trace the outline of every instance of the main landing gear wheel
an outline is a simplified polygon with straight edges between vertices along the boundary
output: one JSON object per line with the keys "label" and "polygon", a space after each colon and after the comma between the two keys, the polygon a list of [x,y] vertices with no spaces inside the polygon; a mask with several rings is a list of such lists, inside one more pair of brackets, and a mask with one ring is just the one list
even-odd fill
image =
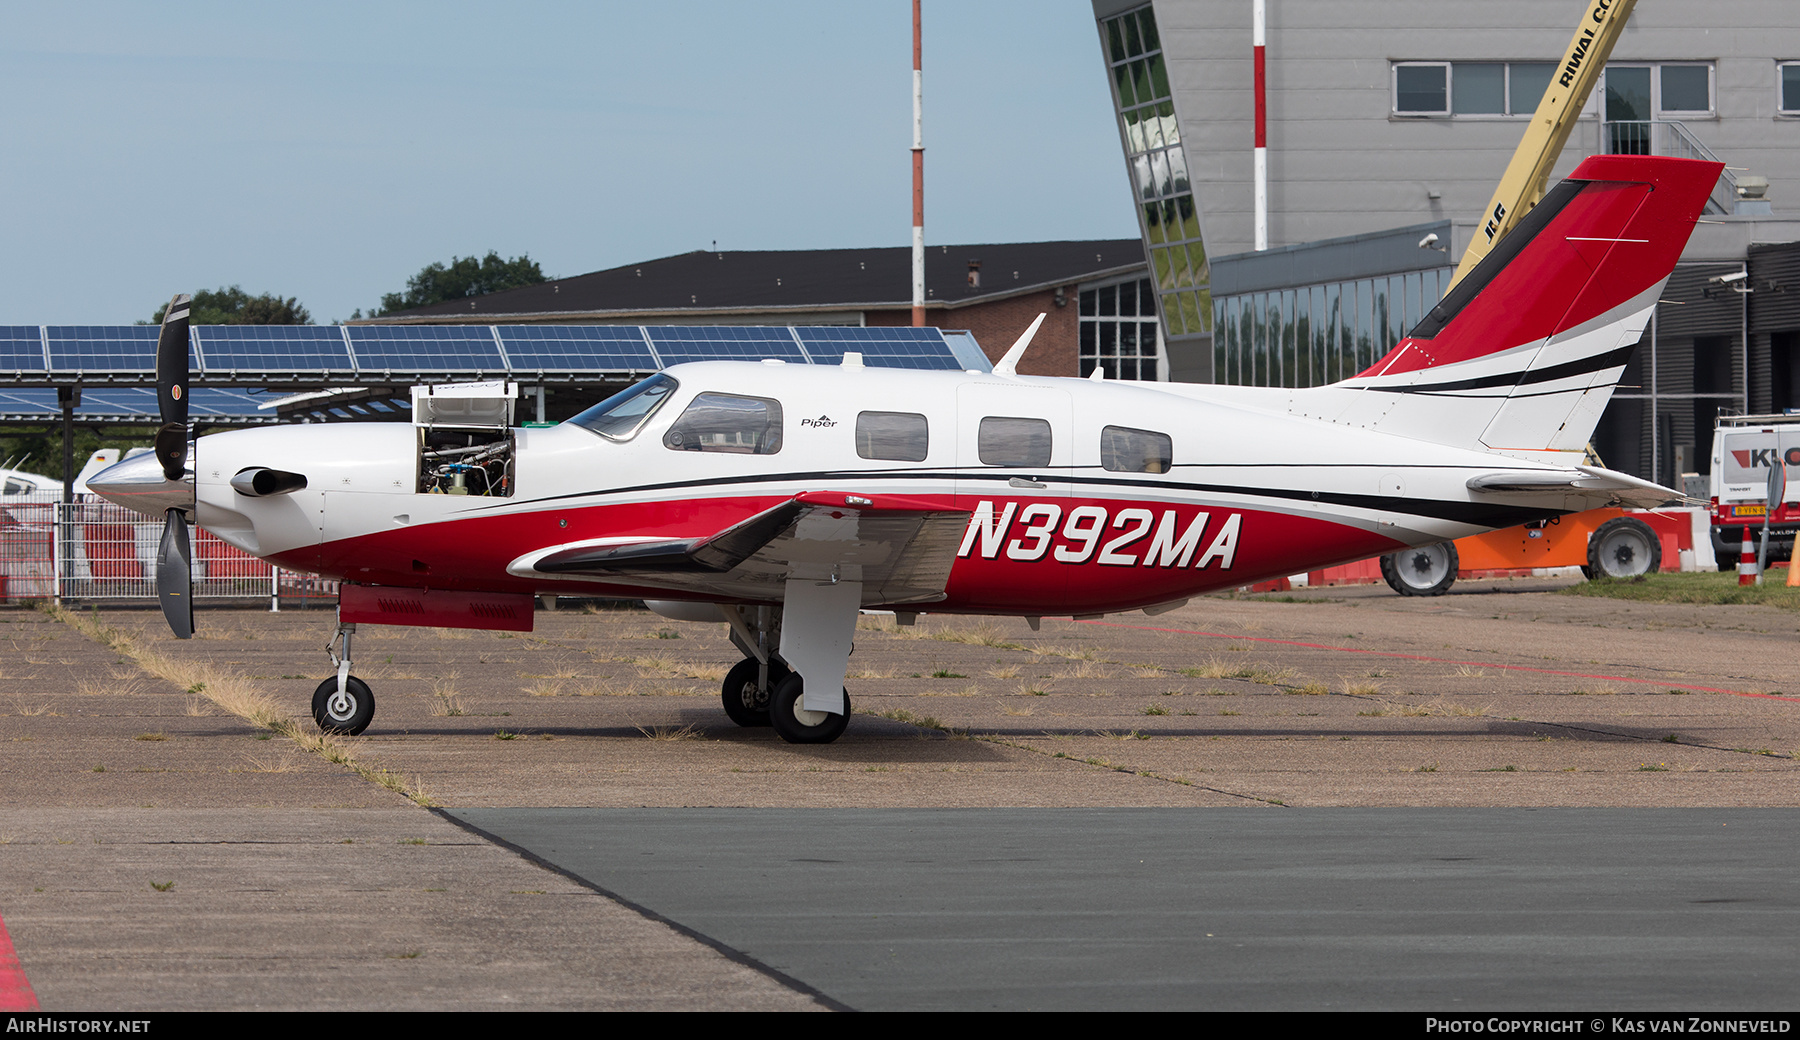
{"label": "main landing gear wheel", "polygon": [[809,711],[802,707],[803,679],[799,674],[790,674],[776,685],[769,706],[769,721],[780,737],[788,743],[805,744],[822,744],[832,742],[843,733],[847,725],[850,709],[850,703],[847,689],[844,694],[844,714]]}
{"label": "main landing gear wheel", "polygon": [[1591,537],[1588,546],[1588,571],[1590,577],[1602,576],[1615,579],[1634,578],[1660,569],[1662,552],[1660,540],[1649,525],[1633,517],[1616,517],[1600,526]]}
{"label": "main landing gear wheel", "polygon": [[1442,542],[1432,545],[1407,549],[1381,557],[1379,562],[1382,576],[1394,591],[1403,596],[1435,596],[1444,594],[1454,584],[1458,569],[1458,555],[1453,542]]}
{"label": "main landing gear wheel", "polygon": [[320,684],[313,695],[312,714],[320,729],[329,734],[356,735],[364,731],[373,719],[374,701],[370,687],[356,676],[348,676],[341,694],[338,688],[338,678],[334,675]]}
{"label": "main landing gear wheel", "polygon": [[768,686],[759,686],[760,663],[753,658],[746,658],[730,670],[724,680],[722,688],[722,701],[725,712],[737,724],[744,727],[770,726],[769,707],[773,690],[791,674],[790,670],[778,661],[771,660],[768,667]]}

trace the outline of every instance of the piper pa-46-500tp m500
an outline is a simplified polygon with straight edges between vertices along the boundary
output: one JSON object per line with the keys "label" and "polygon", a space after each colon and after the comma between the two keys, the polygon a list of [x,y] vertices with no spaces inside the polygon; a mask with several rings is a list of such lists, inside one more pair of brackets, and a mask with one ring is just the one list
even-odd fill
{"label": "piper pa-46-500tp m500", "polygon": [[828,742],[844,731],[851,704],[842,683],[860,608],[1027,617],[1161,610],[1207,592],[1612,503],[1653,507],[1681,498],[1673,489],[1582,463],[1584,448],[1720,171],[1719,163],[1600,155],[1584,161],[1396,346],[1369,369],[1334,385],[1297,389],[1019,377],[1015,370],[1036,323],[989,373],[874,370],[849,353],[840,367],[714,361],[672,366],[553,428],[513,428],[506,384],[416,388],[413,423],[291,426],[219,433],[189,444],[185,410],[187,342],[185,296],[170,305],[157,355],[165,424],[155,452],[119,463],[89,482],[105,498],[167,520],[157,582],[176,635],[190,634],[188,521],[259,557],[341,581],[335,675],[318,688],[312,709],[323,729],[359,733],[374,714],[371,691],[348,671],[356,623],[530,630],[536,594],[639,597],[673,618],[723,620],[743,658],[724,682],[724,710],[742,726],[769,724],[788,742]]}

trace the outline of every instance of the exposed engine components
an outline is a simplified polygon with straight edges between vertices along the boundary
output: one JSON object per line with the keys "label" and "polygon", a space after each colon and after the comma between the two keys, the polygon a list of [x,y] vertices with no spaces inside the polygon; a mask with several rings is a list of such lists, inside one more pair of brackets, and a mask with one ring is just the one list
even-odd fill
{"label": "exposed engine components", "polygon": [[513,438],[509,430],[420,427],[419,493],[507,497],[512,494],[514,447]]}

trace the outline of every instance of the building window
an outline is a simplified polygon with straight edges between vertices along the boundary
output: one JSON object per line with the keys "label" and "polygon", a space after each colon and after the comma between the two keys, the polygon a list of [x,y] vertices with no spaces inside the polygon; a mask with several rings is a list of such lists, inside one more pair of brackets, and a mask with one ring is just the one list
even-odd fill
{"label": "building window", "polygon": [[1393,112],[1405,116],[1455,116],[1460,117],[1531,116],[1536,110],[1554,74],[1555,63],[1531,62],[1398,62],[1393,65]]}
{"label": "building window", "polygon": [[1079,294],[1079,340],[1080,374],[1085,377],[1097,369],[1104,371],[1106,378],[1151,381],[1165,378],[1162,363],[1162,344],[1157,321],[1157,295],[1149,279],[1143,278],[1116,283],[1083,287]]}
{"label": "building window", "polygon": [[1788,115],[1800,115],[1800,62],[1782,62],[1777,65],[1778,81],[1778,106],[1780,113]]}
{"label": "building window", "polygon": [[1606,121],[1648,121],[1667,118],[1691,118],[1711,115],[1714,108],[1712,94],[1713,68],[1710,63],[1665,63],[1654,65],[1607,65],[1603,75]]}
{"label": "building window", "polygon": [[1449,65],[1444,63],[1405,63],[1394,65],[1394,110],[1399,113],[1413,115],[1443,115],[1450,113],[1449,76]]}
{"label": "building window", "polygon": [[[1133,190],[1139,202],[1144,242],[1155,275],[1149,303],[1136,306],[1128,315],[1155,323],[1158,316],[1168,336],[1204,335],[1211,331],[1210,275],[1188,168],[1152,8],[1147,6],[1100,21],[1102,43],[1107,56]],[[1163,378],[1162,366],[1152,359],[1160,354],[1161,336],[1156,339],[1158,354],[1151,354],[1142,330],[1132,330],[1130,344],[1138,353],[1120,354],[1125,345],[1123,330],[1115,330],[1114,353],[1102,353],[1101,332],[1083,324],[1083,335],[1093,335],[1092,349],[1083,348],[1084,375],[1104,358],[1126,359],[1120,370],[1144,373],[1120,378]]]}
{"label": "building window", "polygon": [[1711,117],[1713,111],[1712,90],[1712,65],[1701,63],[1668,63],[1653,65],[1607,65],[1602,78],[1607,151],[1613,154],[1648,154],[1698,157],[1706,153],[1696,151],[1690,136],[1680,124],[1680,120]]}

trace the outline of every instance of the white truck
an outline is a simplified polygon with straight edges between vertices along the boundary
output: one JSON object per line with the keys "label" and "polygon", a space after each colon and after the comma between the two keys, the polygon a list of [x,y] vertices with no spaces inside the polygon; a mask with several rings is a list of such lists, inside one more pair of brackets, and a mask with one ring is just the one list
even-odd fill
{"label": "white truck", "polygon": [[1796,530],[1800,528],[1800,414],[1721,416],[1717,423],[1712,447],[1709,483],[1712,543],[1720,571],[1735,568],[1746,536],[1754,555],[1762,535],[1770,467],[1778,461],[1788,467],[1786,501],[1774,504],[1774,513],[1769,516],[1769,561],[1788,560],[1792,555]]}

